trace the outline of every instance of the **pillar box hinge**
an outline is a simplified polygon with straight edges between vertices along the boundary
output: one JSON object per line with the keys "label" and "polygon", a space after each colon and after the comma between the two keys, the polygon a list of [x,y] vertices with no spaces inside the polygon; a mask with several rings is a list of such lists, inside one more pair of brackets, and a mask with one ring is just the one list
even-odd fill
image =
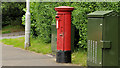
{"label": "pillar box hinge", "polygon": [[103,49],[107,49],[111,48],[111,42],[109,41],[99,41],[102,43],[102,47]]}

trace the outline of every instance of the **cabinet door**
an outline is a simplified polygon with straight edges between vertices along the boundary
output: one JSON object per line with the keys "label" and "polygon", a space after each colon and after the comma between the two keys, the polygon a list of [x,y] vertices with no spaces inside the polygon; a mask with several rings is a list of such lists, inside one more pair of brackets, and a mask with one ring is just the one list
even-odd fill
{"label": "cabinet door", "polygon": [[102,28],[103,24],[102,21],[103,23],[103,18],[88,18],[88,26],[87,24],[88,28],[88,39],[87,37],[88,41],[88,45],[86,46],[88,46],[87,51],[88,49],[88,53],[87,56],[88,54],[87,61],[88,66],[101,66],[102,64],[102,47],[101,49],[102,43],[99,41],[102,41]]}

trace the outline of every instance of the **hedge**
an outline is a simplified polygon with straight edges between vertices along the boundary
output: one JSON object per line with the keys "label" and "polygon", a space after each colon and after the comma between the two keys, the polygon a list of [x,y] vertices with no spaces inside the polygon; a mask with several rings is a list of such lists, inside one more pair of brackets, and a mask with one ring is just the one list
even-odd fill
{"label": "hedge", "polygon": [[[56,11],[54,9],[55,7],[62,6],[70,6],[75,8],[75,9],[72,13],[72,23],[75,25],[76,29],[76,35],[78,34],[78,36],[76,36],[77,46],[79,47],[86,48],[87,46],[87,22],[88,22],[87,18],[87,14],[88,14],[95,11],[100,10],[113,10],[119,12],[120,10],[120,2],[31,2],[30,4],[31,20],[31,35],[35,37],[35,36],[41,38],[47,43],[49,43],[51,40],[51,24],[55,23],[55,19]],[[24,25],[25,21],[25,14],[22,18],[22,22]],[[27,10],[25,9],[24,9],[25,11]],[[78,38],[79,36],[79,40]]]}

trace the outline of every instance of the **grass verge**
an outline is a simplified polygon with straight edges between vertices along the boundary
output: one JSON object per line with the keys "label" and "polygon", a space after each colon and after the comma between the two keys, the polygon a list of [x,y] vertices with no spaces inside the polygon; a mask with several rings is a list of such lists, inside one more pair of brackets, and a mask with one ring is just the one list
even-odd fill
{"label": "grass verge", "polygon": [[[31,38],[31,47],[29,47],[29,50],[32,51],[39,53],[48,54],[48,53],[52,53],[51,48],[51,44],[50,43],[48,44],[45,43],[39,39],[35,39]],[[2,43],[6,44],[7,45],[13,45],[14,47],[18,47],[24,49],[24,41],[25,41],[24,37],[19,37],[21,38],[8,39],[2,39]]]}
{"label": "grass verge", "polygon": [[[51,44],[49,43],[47,44],[42,41],[40,40],[42,39],[37,39],[31,38],[31,47],[29,47],[29,50],[32,51],[39,53],[47,54],[51,54],[52,53],[51,48]],[[72,53],[72,64],[79,64],[81,66],[86,66],[87,54],[86,50],[85,50],[81,48],[82,49],[77,50]],[[7,39],[2,39],[2,43],[9,45],[13,45],[14,47],[18,47],[24,49],[24,41],[25,41],[24,37],[19,37],[21,38]]]}
{"label": "grass verge", "polygon": [[13,32],[17,32],[24,31],[24,28],[22,26],[18,25],[15,26],[11,25],[6,25],[8,26],[4,26],[2,29],[2,34],[10,33]]}
{"label": "grass verge", "polygon": [[75,64],[79,64],[81,66],[87,66],[87,51],[84,49],[80,48],[79,50],[75,50],[72,54],[72,63]]}

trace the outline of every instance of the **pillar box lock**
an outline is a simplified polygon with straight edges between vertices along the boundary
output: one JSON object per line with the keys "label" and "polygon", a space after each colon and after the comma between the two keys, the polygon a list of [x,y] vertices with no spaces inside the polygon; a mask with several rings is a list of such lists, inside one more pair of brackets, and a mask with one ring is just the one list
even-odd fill
{"label": "pillar box lock", "polygon": [[[117,12],[111,11],[95,11],[95,12],[88,14],[88,45],[87,52],[88,50],[87,65],[90,66],[99,66],[103,68],[106,68],[106,66],[110,66],[108,68],[111,66],[120,66],[120,35],[119,37],[120,33],[120,17],[119,17]],[[116,68],[118,67],[114,67],[112,68]]]}
{"label": "pillar box lock", "polygon": [[57,11],[57,15],[55,16],[56,20],[56,24],[57,34],[57,51],[56,58],[56,62],[63,63],[70,63],[71,61],[71,10],[72,12],[74,8],[73,7],[63,6],[59,6],[61,7],[56,7],[55,10]]}

